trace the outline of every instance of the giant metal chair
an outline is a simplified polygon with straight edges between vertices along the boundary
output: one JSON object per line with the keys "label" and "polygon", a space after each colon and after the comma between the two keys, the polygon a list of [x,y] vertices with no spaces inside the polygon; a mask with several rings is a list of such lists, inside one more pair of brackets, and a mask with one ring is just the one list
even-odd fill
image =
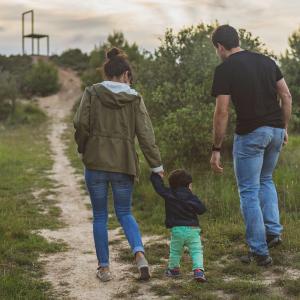
{"label": "giant metal chair", "polygon": [[[34,11],[32,10],[30,10],[23,13],[22,14],[22,48],[23,56],[25,53],[25,40],[26,38],[30,38],[31,40],[32,47],[31,55],[40,55],[40,39],[42,38],[46,38],[47,40],[47,56],[49,56],[49,35],[44,34],[40,34],[34,33]],[[24,27],[25,21],[25,15],[27,14],[31,14],[31,33],[29,34],[25,34],[25,25]],[[37,40],[37,53],[35,53],[35,45],[34,41]]]}

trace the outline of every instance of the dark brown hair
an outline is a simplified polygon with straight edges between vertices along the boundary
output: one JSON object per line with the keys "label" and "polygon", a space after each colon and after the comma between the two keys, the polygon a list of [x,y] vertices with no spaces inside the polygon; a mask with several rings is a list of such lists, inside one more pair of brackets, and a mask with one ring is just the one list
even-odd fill
{"label": "dark brown hair", "polygon": [[178,169],[173,171],[172,171],[168,178],[170,187],[173,189],[175,189],[179,187],[188,187],[191,182],[192,184],[192,177],[188,172],[183,169]]}
{"label": "dark brown hair", "polygon": [[121,50],[115,47],[109,50],[106,54],[106,61],[103,66],[104,73],[105,75],[108,79],[112,79],[114,77],[120,77],[124,72],[128,71],[128,75],[130,80],[130,84],[133,81],[132,70],[126,54]]}
{"label": "dark brown hair", "polygon": [[215,30],[212,35],[212,41],[214,45],[217,49],[218,43],[222,45],[226,50],[230,50],[239,46],[239,37],[238,33],[235,28],[229,25],[222,25],[215,29]]}

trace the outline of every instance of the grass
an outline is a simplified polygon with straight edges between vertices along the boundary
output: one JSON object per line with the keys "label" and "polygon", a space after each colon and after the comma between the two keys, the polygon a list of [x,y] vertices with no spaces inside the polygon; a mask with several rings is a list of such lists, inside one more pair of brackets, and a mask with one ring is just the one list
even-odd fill
{"label": "grass", "polygon": [[[233,170],[232,161],[230,157],[224,159],[225,176],[217,176],[210,171],[208,161],[203,161],[192,168],[194,192],[201,197],[208,207],[208,212],[200,218],[204,248],[204,256],[206,273],[210,283],[203,285],[193,282],[191,270],[192,266],[189,256],[185,254],[182,260],[182,268],[183,279],[174,281],[164,279],[164,271],[168,254],[168,247],[166,243],[169,233],[164,224],[165,213],[163,200],[155,194],[149,182],[149,169],[145,161],[141,160],[141,168],[142,172],[139,183],[135,187],[133,199],[133,212],[143,234],[162,235],[162,242],[146,245],[147,258],[152,265],[157,265],[152,275],[156,279],[163,279],[160,283],[155,283],[150,290],[158,295],[170,295],[170,299],[222,299],[226,297],[233,299],[249,299],[261,300],[282,299],[282,293],[288,300],[299,296],[299,279],[295,280],[287,278],[280,282],[281,286],[280,291],[264,281],[270,279],[274,283],[279,272],[284,277],[288,268],[300,269],[300,188],[300,149],[300,136],[291,136],[288,146],[284,148],[274,177],[280,200],[281,220],[284,227],[283,238],[284,242],[279,248],[270,250],[275,264],[266,270],[253,264],[245,265],[239,262],[238,257],[247,251],[244,234],[244,226],[240,211],[239,200]],[[119,254],[119,261],[132,262],[132,255],[129,249],[124,249],[121,246]],[[69,149],[74,148],[73,140],[69,140]],[[68,154],[74,157],[75,151],[71,150]],[[274,273],[274,278],[269,277]],[[78,159],[74,166],[78,165]]]}
{"label": "grass", "polygon": [[[0,247],[0,299],[52,299],[50,285],[42,280],[43,269],[38,259],[40,253],[51,253],[60,251],[64,248],[63,244],[49,242],[34,232],[42,228],[57,228],[61,226],[57,218],[60,212],[53,202],[49,202],[46,198],[48,191],[53,188],[53,183],[46,176],[45,172],[50,170],[52,165],[46,136],[47,132],[47,127],[45,123],[37,123],[33,121],[34,125],[18,126],[8,128],[4,127],[0,131]],[[33,197],[33,191],[41,190],[37,198]]]}

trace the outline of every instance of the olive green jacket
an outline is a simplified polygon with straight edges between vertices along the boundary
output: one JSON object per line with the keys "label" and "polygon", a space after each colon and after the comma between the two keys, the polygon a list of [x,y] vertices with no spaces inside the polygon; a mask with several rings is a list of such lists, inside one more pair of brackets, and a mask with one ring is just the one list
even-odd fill
{"label": "olive green jacket", "polygon": [[[94,170],[99,170],[124,173],[138,177],[139,173],[139,166],[138,157],[135,147],[135,137],[137,137],[140,147],[149,165],[154,171],[159,172],[162,168],[160,153],[155,141],[154,133],[151,121],[143,100],[133,89],[123,89],[124,84],[119,84],[121,88],[121,92],[117,92],[113,91],[101,83],[99,83],[85,89],[78,109],[74,118],[75,135],[75,139],[78,146],[78,152],[82,154],[83,162],[86,168]],[[118,83],[108,82],[115,86],[119,87]]]}

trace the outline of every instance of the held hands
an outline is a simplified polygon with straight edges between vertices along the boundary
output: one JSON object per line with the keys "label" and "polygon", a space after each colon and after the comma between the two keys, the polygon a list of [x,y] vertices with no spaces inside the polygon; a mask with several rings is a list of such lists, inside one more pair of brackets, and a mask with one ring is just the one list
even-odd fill
{"label": "held hands", "polygon": [[162,172],[156,173],[162,178],[164,178],[164,171],[160,171]]}
{"label": "held hands", "polygon": [[223,172],[223,167],[221,165],[221,155],[219,151],[213,151],[212,154],[210,162],[212,170],[217,173],[222,174]]}

